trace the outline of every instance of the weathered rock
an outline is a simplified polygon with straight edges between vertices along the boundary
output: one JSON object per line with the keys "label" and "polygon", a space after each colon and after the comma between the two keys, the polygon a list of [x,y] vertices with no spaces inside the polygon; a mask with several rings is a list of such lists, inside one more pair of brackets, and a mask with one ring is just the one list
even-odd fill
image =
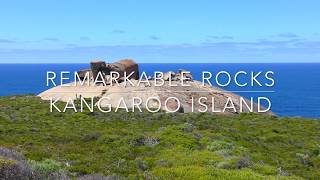
{"label": "weathered rock", "polygon": [[184,108],[182,103],[180,101],[180,107],[179,104],[176,100],[172,99],[171,99],[166,102],[164,101],[166,101],[168,97],[162,96],[161,94],[160,99],[163,102],[161,103],[166,105],[166,108],[164,107],[165,110],[171,112],[185,113],[184,112]]}
{"label": "weathered rock", "polygon": [[179,81],[181,76],[178,72],[176,75],[175,73],[175,76],[171,79],[174,81]]}
{"label": "weathered rock", "polygon": [[107,85],[110,84],[111,80],[111,75],[105,75],[104,79],[105,77],[105,81]]}
{"label": "weathered rock", "polygon": [[108,68],[107,67],[106,63],[103,61],[93,61],[89,64],[91,64],[91,68],[92,74],[94,79],[96,79],[97,76],[100,71],[103,74],[101,75],[106,75],[110,73],[110,69]]}
{"label": "weathered rock", "polygon": [[163,74],[160,74],[160,73],[156,75],[156,78],[163,78]]}
{"label": "weathered rock", "polygon": [[163,80],[167,81],[172,80],[172,79],[175,75],[176,74],[172,71],[171,71],[164,73],[163,78]]}
{"label": "weathered rock", "polygon": [[132,73],[132,77],[128,79],[139,79],[139,71],[138,64],[133,61],[134,60],[129,59],[125,59],[111,64],[107,64],[103,61],[92,61],[91,64],[91,69],[94,80],[97,76],[100,71],[104,77],[111,74],[110,73],[111,71],[116,72],[118,72],[120,76],[119,75],[119,80],[120,82],[122,77],[122,80],[126,72],[127,77],[128,76]]}
{"label": "weathered rock", "polygon": [[91,69],[83,69],[85,70],[81,70],[77,72],[80,79],[83,80],[84,80],[84,79],[86,76],[88,72],[89,74],[89,80],[93,80],[91,79],[90,78],[93,77]]}
{"label": "weathered rock", "polygon": [[[181,106],[177,112],[199,112],[204,109],[198,102],[199,97],[203,97],[207,99],[203,101],[208,107],[208,111],[210,112],[212,108],[212,98],[214,98],[214,110],[219,111],[223,114],[235,114],[239,113],[240,96],[223,90],[217,87],[203,86],[201,82],[197,81],[189,81],[185,82],[190,85],[186,87],[181,86],[179,81],[172,81],[171,84],[176,86],[170,86],[168,81],[165,81],[164,86],[155,86],[155,81],[150,81],[150,85],[147,86],[142,83],[140,85],[132,86],[128,86],[123,82],[113,86],[109,85],[105,86],[94,85],[86,86],[88,85],[80,86],[79,83],[75,87],[72,82],[69,86],[57,86],[45,91],[38,95],[44,100],[57,99],[61,101],[67,102],[70,97],[76,99],[80,97],[89,98],[93,97],[102,98],[102,97],[111,99],[110,100],[100,102],[101,107],[107,107],[109,103],[113,108],[118,106],[120,98],[123,98],[130,112],[133,106],[132,98],[137,97],[142,99],[141,109],[146,108],[147,99],[151,97],[159,98],[162,110],[167,110],[164,106],[165,102],[168,97],[176,97],[180,102]],[[231,109],[227,109],[223,111],[224,107],[227,102],[228,98],[231,98],[237,112],[235,112]],[[177,107],[177,103],[171,99],[167,103],[167,109],[174,111]],[[159,102],[152,99],[153,100],[148,101],[148,107],[151,109],[157,109],[159,106]],[[257,112],[258,105],[254,103],[253,106],[253,112]],[[242,112],[250,112],[244,106]],[[138,80],[132,80],[135,85]],[[194,98],[194,103],[190,100]],[[269,112],[265,114],[273,114]]]}
{"label": "weathered rock", "polygon": [[138,80],[139,78],[139,69],[138,64],[133,61],[134,60],[129,59],[125,59],[111,64],[108,64],[108,66],[111,71],[115,71],[119,73],[121,78],[122,76],[123,78],[125,71],[127,76],[132,73],[131,79],[135,79]]}
{"label": "weathered rock", "polygon": [[[80,97],[89,98],[93,97],[102,98],[108,98],[108,101],[102,101],[99,105],[102,107],[108,107],[109,104],[112,108],[117,107],[121,98],[123,99],[129,110],[133,109],[133,97],[140,97],[142,102],[140,108],[144,109],[147,105],[149,109],[159,109],[171,112],[178,109],[178,112],[199,112],[203,111],[204,107],[198,103],[199,98],[206,98],[201,101],[207,106],[207,111],[210,112],[213,108],[216,114],[216,112],[224,114],[235,114],[239,113],[241,97],[233,93],[225,91],[219,88],[201,84],[201,82],[194,80],[184,82],[190,86],[182,86],[180,81],[182,72],[186,72],[186,70],[179,70],[179,72],[175,74],[171,71],[164,74],[165,75],[164,79],[167,80],[171,75],[172,81],[170,82],[165,80],[163,86],[156,86],[155,80],[149,77],[149,83],[138,83],[138,80],[131,79],[133,85],[127,85],[129,83],[121,82],[117,85],[112,86],[108,84],[105,86],[91,83],[90,85],[79,85],[79,83],[74,86],[72,82],[69,86],[58,86],[48,90],[38,95],[44,100],[57,99],[64,102],[68,102],[69,98],[76,99]],[[113,70],[124,72],[134,71],[132,78],[137,78],[138,70],[138,66],[131,60],[124,60],[119,62],[107,65],[103,62],[92,62],[92,72],[97,72]],[[229,97],[233,101],[235,111],[231,108],[224,109]],[[168,97],[174,97],[180,100],[180,108],[178,108],[177,102],[173,101],[172,99],[165,103]],[[258,105],[253,102],[253,112],[258,112]],[[104,78],[109,83],[110,75],[105,73]],[[244,106],[241,112],[250,112],[248,108]],[[160,99],[158,100],[147,100],[151,97]],[[191,78],[192,78],[192,74],[183,74]],[[250,104],[248,99],[246,104]],[[265,114],[273,114],[269,112]]]}
{"label": "weathered rock", "polygon": [[192,81],[193,80],[193,76],[190,74],[185,74],[185,78],[186,77],[188,81]]}
{"label": "weathered rock", "polygon": [[182,76],[185,80],[186,79],[187,81],[191,81],[193,78],[190,72],[186,70],[180,69],[179,69],[178,73],[180,76],[179,75],[180,79],[179,77],[180,80]]}

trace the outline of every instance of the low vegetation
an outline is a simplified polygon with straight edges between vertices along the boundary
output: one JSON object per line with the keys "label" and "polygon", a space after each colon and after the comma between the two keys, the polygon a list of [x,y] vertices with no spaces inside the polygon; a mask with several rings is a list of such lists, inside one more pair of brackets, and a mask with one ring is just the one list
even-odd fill
{"label": "low vegetation", "polygon": [[75,113],[71,111],[66,113],[50,112],[48,103],[34,96],[0,97],[0,177],[16,179],[121,179],[261,179],[320,179],[320,121],[312,119],[265,116],[254,114],[242,114],[234,116],[222,116],[206,113],[171,114],[167,113],[140,113],[112,112],[108,113],[94,112]]}

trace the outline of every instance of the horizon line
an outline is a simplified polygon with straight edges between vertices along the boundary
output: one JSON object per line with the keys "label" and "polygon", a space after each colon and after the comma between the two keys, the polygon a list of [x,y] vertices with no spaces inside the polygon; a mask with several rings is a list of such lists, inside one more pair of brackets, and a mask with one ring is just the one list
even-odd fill
{"label": "horizon line", "polygon": [[[202,91],[167,91],[163,90],[165,91],[133,91],[117,92],[113,92],[110,94],[119,93],[133,93],[150,92],[168,92],[172,93],[179,92],[179,93],[184,92],[188,92],[205,93],[216,92],[221,93],[219,92],[239,93],[243,93],[241,92],[248,93],[274,93],[277,91],[271,90],[240,90],[236,90],[232,91],[224,90]],[[66,91],[58,91],[53,93],[99,93],[102,91],[78,91],[74,92]]]}
{"label": "horizon line", "polygon": [[[320,62],[135,62],[138,64],[320,64]],[[8,63],[4,62],[0,62],[0,65],[17,64],[25,65],[40,64],[90,64],[91,61],[87,61],[89,62],[57,62],[59,63],[51,62],[26,62],[28,63],[22,62],[10,62]],[[115,62],[117,61],[116,59]]]}

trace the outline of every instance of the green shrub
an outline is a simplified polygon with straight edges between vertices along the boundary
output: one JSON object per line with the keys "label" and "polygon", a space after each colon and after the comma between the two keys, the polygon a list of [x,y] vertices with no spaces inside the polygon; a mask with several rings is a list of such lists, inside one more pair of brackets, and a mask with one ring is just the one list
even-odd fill
{"label": "green shrub", "polygon": [[226,150],[228,151],[234,149],[234,145],[225,141],[217,140],[215,141],[214,141],[208,144],[207,149],[210,151],[217,151]]}
{"label": "green shrub", "polygon": [[28,163],[30,164],[31,168],[41,176],[46,177],[50,174],[53,173],[60,172],[64,171],[63,167],[61,163],[51,159],[46,159],[44,160],[39,162],[39,161],[30,160]]}
{"label": "green shrub", "polygon": [[196,179],[203,180],[209,179],[222,180],[263,180],[267,179],[274,180],[279,180],[283,179],[284,180],[288,179],[295,180],[293,179],[298,179],[300,178],[292,177],[269,176],[259,174],[254,172],[253,171],[248,169],[240,170],[228,170],[212,168],[207,168],[195,166],[184,166],[186,167],[164,168],[159,168],[153,171],[152,171],[154,175],[161,179],[167,179],[190,180]]}

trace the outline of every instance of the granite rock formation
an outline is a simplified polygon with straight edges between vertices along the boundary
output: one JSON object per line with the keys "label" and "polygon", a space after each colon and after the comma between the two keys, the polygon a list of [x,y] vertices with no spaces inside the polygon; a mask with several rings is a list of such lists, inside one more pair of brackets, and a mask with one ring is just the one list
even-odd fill
{"label": "granite rock formation", "polygon": [[[213,87],[208,85],[204,85],[200,82],[193,79],[190,73],[185,74],[181,72],[188,72],[185,70],[180,70],[176,73],[172,71],[167,72],[161,77],[164,81],[162,86],[156,86],[155,77],[149,77],[143,81],[148,80],[148,83],[144,82],[140,82],[139,78],[138,65],[131,60],[123,60],[109,65],[102,61],[97,61],[91,62],[91,70],[86,70],[78,71],[82,74],[89,71],[95,78],[98,72],[101,72],[107,76],[112,71],[117,71],[123,77],[124,72],[130,73],[134,70],[134,75],[131,80],[132,84],[120,81],[118,85],[105,85],[90,83],[84,83],[84,85],[70,83],[70,86],[57,86],[45,91],[38,95],[44,100],[57,99],[61,101],[67,102],[69,98],[75,99],[79,99],[79,97],[90,98],[94,97],[99,98],[108,97],[110,101],[101,103],[101,107],[111,105],[111,107],[117,107],[119,104],[119,99],[123,99],[128,107],[129,108],[134,107],[134,102],[131,100],[135,97],[141,98],[142,102],[142,108],[146,108],[144,103],[148,102],[148,98],[155,97],[161,101],[149,101],[149,107],[156,108],[160,105],[162,110],[170,111],[178,108],[178,112],[200,112],[205,109],[203,104],[205,104],[209,113],[213,108],[216,111],[222,111],[214,113],[229,114],[236,114],[240,112],[249,112],[250,109],[242,105],[243,101],[249,105],[252,103],[250,101],[242,97],[231,92],[228,92],[217,87]],[[166,107],[163,106],[169,97],[175,97],[179,100],[179,104],[175,101],[166,102]],[[225,109],[226,104],[228,104],[231,99],[235,110],[234,112],[232,108]],[[254,113],[258,111],[258,105],[253,103],[252,108]],[[183,77],[188,79],[183,82],[189,86],[181,86],[182,75]],[[93,78],[85,80],[92,82]],[[202,98],[201,103],[197,103],[200,98]],[[270,111],[268,114],[272,114]]]}

